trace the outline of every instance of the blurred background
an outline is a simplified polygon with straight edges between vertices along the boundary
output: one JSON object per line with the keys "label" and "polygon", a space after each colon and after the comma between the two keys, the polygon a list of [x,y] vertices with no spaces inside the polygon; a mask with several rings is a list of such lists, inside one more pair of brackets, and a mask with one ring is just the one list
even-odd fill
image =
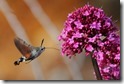
{"label": "blurred background", "polygon": [[61,52],[53,49],[46,49],[38,58],[27,64],[23,63],[22,62],[19,66],[15,66],[13,63],[21,56],[22,56],[20,52],[17,49],[13,41],[15,37],[19,37],[21,38],[30,44],[34,46],[40,46],[42,39],[44,38],[45,40],[43,45],[46,47],[51,47],[60,49],[60,45],[61,43],[57,41],[58,36],[61,32],[62,31],[64,22],[67,18],[68,13],[72,12],[73,11],[77,8],[81,7],[88,3],[95,6],[96,7],[102,7],[105,12],[108,16],[112,16],[113,21],[115,21],[117,26],[120,28],[120,1],[118,0],[0,0],[0,79],[3,80],[96,80],[93,72],[94,72],[91,61],[90,57],[85,57],[84,52],[83,52],[75,57],[72,57],[72,59],[69,59],[69,58],[65,56],[61,56]]}

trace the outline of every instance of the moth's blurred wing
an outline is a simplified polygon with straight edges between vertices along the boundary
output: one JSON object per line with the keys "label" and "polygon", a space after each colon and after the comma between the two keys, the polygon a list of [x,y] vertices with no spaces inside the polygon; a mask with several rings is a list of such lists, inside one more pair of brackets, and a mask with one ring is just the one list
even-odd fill
{"label": "moth's blurred wing", "polygon": [[21,53],[21,54],[27,58],[29,58],[31,54],[31,52],[34,47],[28,44],[23,40],[17,37],[17,38],[14,39],[14,42],[17,48]]}

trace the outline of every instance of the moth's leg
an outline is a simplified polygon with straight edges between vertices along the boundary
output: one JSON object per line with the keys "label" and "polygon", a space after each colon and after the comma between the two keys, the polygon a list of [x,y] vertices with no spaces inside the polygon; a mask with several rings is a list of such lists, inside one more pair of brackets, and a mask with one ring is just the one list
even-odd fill
{"label": "moth's leg", "polygon": [[28,60],[30,61],[26,62],[26,64],[30,63],[32,60]]}

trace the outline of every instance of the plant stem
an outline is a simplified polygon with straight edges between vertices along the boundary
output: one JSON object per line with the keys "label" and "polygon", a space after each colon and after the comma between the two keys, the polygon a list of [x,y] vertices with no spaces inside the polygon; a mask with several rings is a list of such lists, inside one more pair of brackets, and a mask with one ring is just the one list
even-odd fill
{"label": "plant stem", "polygon": [[92,62],[96,76],[97,80],[102,80],[102,77],[100,73],[98,65],[96,59],[93,58],[91,54],[91,56]]}

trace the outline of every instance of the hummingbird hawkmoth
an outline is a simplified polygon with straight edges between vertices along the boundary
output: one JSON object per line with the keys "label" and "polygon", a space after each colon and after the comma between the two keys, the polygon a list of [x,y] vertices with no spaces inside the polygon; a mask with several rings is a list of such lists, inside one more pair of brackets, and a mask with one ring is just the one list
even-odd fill
{"label": "hummingbird hawkmoth", "polygon": [[22,62],[29,61],[30,62],[39,56],[40,56],[40,55],[45,49],[45,47],[42,47],[44,40],[44,38],[42,41],[40,47],[36,47],[32,46],[29,44],[28,44],[23,40],[17,37],[14,39],[14,42],[18,50],[21,52],[22,56],[23,57],[21,57],[16,61],[14,63],[15,65],[19,65],[21,61]]}

